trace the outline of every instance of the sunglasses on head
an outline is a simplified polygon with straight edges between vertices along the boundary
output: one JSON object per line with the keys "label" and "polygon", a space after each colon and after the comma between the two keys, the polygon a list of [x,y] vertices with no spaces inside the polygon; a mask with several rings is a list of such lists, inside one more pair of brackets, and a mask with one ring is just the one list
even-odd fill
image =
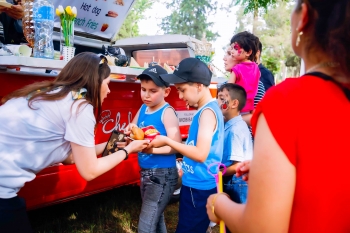
{"label": "sunglasses on head", "polygon": [[101,59],[99,63],[100,67],[102,64],[108,64],[107,58],[105,56],[101,55],[100,57]]}

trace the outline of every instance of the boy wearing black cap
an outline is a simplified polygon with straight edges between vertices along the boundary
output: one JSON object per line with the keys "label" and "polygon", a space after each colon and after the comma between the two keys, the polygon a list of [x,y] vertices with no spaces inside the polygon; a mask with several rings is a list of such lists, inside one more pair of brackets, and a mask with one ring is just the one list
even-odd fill
{"label": "boy wearing black cap", "polygon": [[[138,161],[141,168],[141,177],[140,186],[142,201],[142,206],[139,218],[138,229],[138,233],[159,232],[167,232],[163,213],[175,189],[178,178],[178,172],[176,166],[176,159],[175,152],[170,146],[166,146],[159,148],[150,148],[138,153]],[[131,129],[136,126],[140,128],[147,127],[152,125],[160,134],[168,137],[177,142],[181,142],[181,138],[178,120],[174,110],[164,99],[169,95],[170,91],[169,83],[163,81],[160,77],[161,74],[167,74],[166,70],[158,65],[145,69],[142,74],[137,77],[141,82],[141,98],[144,104],[140,108],[132,122],[125,129],[126,134],[130,133]]]}
{"label": "boy wearing black cap", "polygon": [[[173,74],[165,74],[160,76],[163,80],[170,83],[174,83],[179,93],[179,98],[183,99],[190,106],[194,106],[198,107],[198,111],[194,116],[190,127],[186,144],[183,144],[164,136],[158,136],[150,143],[149,147],[159,147],[167,145],[173,148],[184,156],[182,169],[184,173],[182,179],[182,186],[180,198],[179,216],[179,220],[176,233],[185,232],[197,232],[201,233],[206,232],[209,224],[209,219],[206,212],[206,204],[208,196],[217,192],[215,178],[207,171],[210,164],[221,162],[223,153],[224,135],[224,124],[222,114],[218,104],[216,100],[212,98],[209,88],[212,74],[207,65],[195,58],[186,58],[180,62]],[[211,170],[210,173],[217,173],[217,170]]]}

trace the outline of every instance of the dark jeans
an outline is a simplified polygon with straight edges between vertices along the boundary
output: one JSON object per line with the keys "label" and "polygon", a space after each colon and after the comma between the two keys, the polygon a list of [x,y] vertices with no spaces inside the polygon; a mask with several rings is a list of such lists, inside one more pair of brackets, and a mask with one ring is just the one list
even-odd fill
{"label": "dark jeans", "polygon": [[192,188],[182,185],[180,196],[179,217],[179,221],[177,226],[176,233],[205,233],[208,228],[210,220],[207,214],[206,209],[207,198],[212,194],[217,193],[217,187],[209,190],[200,190]]}
{"label": "dark jeans", "polygon": [[33,232],[29,222],[26,210],[25,200],[17,196],[12,198],[6,199],[0,199],[0,233],[31,233]]}
{"label": "dark jeans", "polygon": [[141,170],[141,182],[140,186],[142,201],[142,205],[141,212],[139,217],[138,230],[139,233],[166,233],[167,231],[164,219],[164,211],[174,191],[177,184],[178,178],[178,172],[176,167],[171,168],[166,168],[144,169]]}
{"label": "dark jeans", "polygon": [[224,183],[224,188],[223,186],[224,192],[225,192],[231,197],[232,201],[237,202],[235,203],[245,204],[247,199],[248,185],[246,181],[242,180],[242,177],[237,177],[234,175],[230,181]]}

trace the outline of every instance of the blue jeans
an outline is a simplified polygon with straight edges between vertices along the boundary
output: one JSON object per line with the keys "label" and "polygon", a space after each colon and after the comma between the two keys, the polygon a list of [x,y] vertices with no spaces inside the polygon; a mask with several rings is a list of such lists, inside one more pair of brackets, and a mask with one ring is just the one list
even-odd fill
{"label": "blue jeans", "polygon": [[212,194],[217,193],[217,187],[209,190],[202,190],[196,189],[183,185],[182,184],[180,196],[179,217],[179,221],[177,226],[176,233],[205,233],[208,227],[210,222],[206,209],[207,198]]}
{"label": "blue jeans", "polygon": [[246,203],[247,197],[248,186],[246,182],[247,181],[242,180],[242,177],[236,177],[234,174],[232,178],[230,181],[224,183],[224,188],[223,186],[224,192],[225,192],[229,195],[234,202],[243,204]]}
{"label": "blue jeans", "polygon": [[171,168],[165,168],[143,169],[141,171],[141,181],[140,188],[141,192],[142,204],[141,212],[139,217],[138,230],[139,233],[166,233],[167,231],[164,219],[164,211],[174,191],[177,184],[178,178],[178,172],[176,166]]}

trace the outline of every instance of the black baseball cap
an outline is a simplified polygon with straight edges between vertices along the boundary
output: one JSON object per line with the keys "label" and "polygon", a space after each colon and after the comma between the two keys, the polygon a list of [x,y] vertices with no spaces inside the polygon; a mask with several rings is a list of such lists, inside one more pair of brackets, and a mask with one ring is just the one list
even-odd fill
{"label": "black baseball cap", "polygon": [[198,59],[190,57],[191,58],[187,58],[183,59],[175,69],[173,74],[164,74],[160,75],[163,80],[170,83],[181,83],[194,82],[204,84],[205,86],[209,86],[211,81],[212,75],[212,73],[206,64]]}
{"label": "black baseball cap", "polygon": [[168,74],[168,73],[165,69],[158,65],[154,65],[144,70],[137,78],[139,79],[146,76],[147,77],[151,78],[156,85],[160,87],[169,87],[170,84],[169,83],[164,81],[160,76],[161,75]]}

